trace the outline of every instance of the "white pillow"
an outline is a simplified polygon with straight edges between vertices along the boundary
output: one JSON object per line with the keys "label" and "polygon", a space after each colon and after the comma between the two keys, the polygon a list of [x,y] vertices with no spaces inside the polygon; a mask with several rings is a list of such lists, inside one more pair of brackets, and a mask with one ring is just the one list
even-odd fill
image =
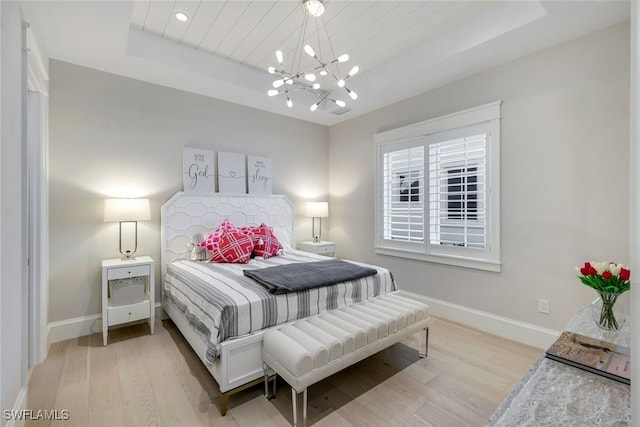
{"label": "white pillow", "polygon": [[187,243],[187,247],[191,252],[190,259],[194,261],[206,261],[210,259],[210,257],[206,248],[199,246],[199,243],[204,240],[204,235],[199,233],[193,235],[191,242]]}
{"label": "white pillow", "polygon": [[289,251],[293,249],[291,245],[291,238],[290,233],[289,233],[283,229],[276,227],[272,227],[273,230],[275,235],[282,247],[283,247],[284,251]]}

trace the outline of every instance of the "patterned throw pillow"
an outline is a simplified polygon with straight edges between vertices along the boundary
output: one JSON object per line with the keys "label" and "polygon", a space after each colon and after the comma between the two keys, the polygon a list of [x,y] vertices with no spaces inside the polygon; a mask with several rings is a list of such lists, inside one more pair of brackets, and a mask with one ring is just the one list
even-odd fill
{"label": "patterned throw pillow", "polygon": [[215,231],[199,244],[200,246],[212,251],[217,247],[220,240],[220,237],[223,231],[231,231],[236,230],[235,226],[225,218],[220,225],[214,230]]}
{"label": "patterned throw pillow", "polygon": [[230,230],[232,231],[223,230],[220,235],[218,243],[213,248],[211,262],[226,263],[246,263],[250,260],[254,245],[251,236],[237,229]]}
{"label": "patterned throw pillow", "polygon": [[238,229],[246,234],[251,234],[255,232],[258,228],[257,226],[246,225],[241,227]]}
{"label": "patterned throw pillow", "polygon": [[256,227],[251,235],[254,244],[253,255],[262,257],[266,259],[278,254],[283,248],[282,246],[276,237],[271,227],[267,227],[263,222],[259,227]]}

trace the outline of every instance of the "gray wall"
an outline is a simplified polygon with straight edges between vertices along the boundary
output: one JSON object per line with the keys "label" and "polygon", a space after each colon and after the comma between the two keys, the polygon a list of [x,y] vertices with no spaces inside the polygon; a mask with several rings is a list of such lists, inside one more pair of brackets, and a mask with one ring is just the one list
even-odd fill
{"label": "gray wall", "polygon": [[[330,236],[337,244],[339,257],[360,259],[389,267],[394,273],[400,287],[452,303],[555,329],[562,329],[578,308],[597,296],[592,290],[580,284],[573,268],[590,259],[629,263],[628,210],[629,167],[629,26],[627,22],[480,73],[449,85],[331,127],[329,152],[331,224]],[[484,104],[502,99],[502,273],[493,273],[374,255],[374,133]],[[550,300],[550,315],[538,314],[538,298]]]}
{"label": "gray wall", "polygon": [[287,195],[296,205],[298,217],[296,231],[296,240],[307,240],[311,234],[309,221],[300,208],[302,200],[326,200],[328,191],[328,128],[217,100],[52,60],[50,67],[50,308],[49,321],[57,321],[100,313],[100,264],[102,259],[118,257],[118,223],[103,223],[103,198],[120,196],[149,197],[152,201],[152,221],[139,223],[139,255],[151,255],[156,260],[157,298],[159,302],[160,207],[172,194],[182,189],[182,148],[185,144],[214,150],[271,156],[273,166],[273,193]]}

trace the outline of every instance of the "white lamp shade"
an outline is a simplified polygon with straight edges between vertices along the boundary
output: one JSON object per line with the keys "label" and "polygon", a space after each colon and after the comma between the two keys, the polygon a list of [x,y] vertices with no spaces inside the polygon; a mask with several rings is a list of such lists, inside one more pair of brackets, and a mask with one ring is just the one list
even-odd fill
{"label": "white lamp shade", "polygon": [[105,199],[104,214],[104,222],[142,221],[151,219],[149,199]]}
{"label": "white lamp shade", "polygon": [[328,202],[307,202],[306,207],[306,217],[316,218],[321,217],[328,217]]}

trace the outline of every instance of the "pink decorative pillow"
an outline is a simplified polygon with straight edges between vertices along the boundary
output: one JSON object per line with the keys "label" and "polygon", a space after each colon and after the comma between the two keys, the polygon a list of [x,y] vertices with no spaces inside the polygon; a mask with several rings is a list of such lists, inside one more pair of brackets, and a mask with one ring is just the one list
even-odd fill
{"label": "pink decorative pillow", "polygon": [[252,234],[259,228],[256,226],[247,225],[240,227],[239,230],[244,232],[246,234]]}
{"label": "pink decorative pillow", "polygon": [[262,223],[260,226],[256,227],[251,235],[254,244],[253,253],[254,256],[260,256],[266,259],[278,254],[283,248],[271,228]]}
{"label": "pink decorative pillow", "polygon": [[212,255],[211,262],[228,263],[247,263],[250,259],[254,246],[252,236],[236,229],[230,231],[224,230],[220,233],[219,241],[212,251]]}
{"label": "pink decorative pillow", "polygon": [[220,237],[223,231],[231,231],[236,230],[236,227],[225,218],[220,225],[214,230],[215,231],[199,244],[199,245],[206,248],[210,251],[213,251],[217,247],[220,240]]}

